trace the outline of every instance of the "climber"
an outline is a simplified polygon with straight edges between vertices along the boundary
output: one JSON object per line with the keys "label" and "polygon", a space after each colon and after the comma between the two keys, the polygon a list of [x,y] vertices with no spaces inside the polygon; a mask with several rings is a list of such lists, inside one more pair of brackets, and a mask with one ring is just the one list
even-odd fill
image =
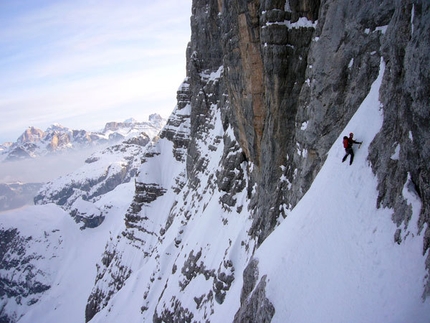
{"label": "climber", "polygon": [[353,162],[354,156],[354,152],[352,146],[354,145],[352,144],[357,144],[361,145],[363,143],[361,142],[355,141],[353,138],[353,133],[350,133],[349,137],[345,136],[343,138],[343,144],[345,149],[346,155],[343,157],[342,162],[344,162],[347,158],[348,155],[351,155],[350,160],[350,166]]}

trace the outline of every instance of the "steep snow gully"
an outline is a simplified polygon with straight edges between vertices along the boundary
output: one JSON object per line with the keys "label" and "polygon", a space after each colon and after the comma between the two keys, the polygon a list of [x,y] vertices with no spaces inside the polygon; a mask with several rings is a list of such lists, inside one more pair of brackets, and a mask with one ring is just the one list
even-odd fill
{"label": "steep snow gully", "polygon": [[[409,192],[405,187],[405,193],[414,210],[411,225],[401,245],[396,244],[392,237],[396,227],[390,218],[392,210],[376,208],[374,197],[376,193],[377,181],[367,161],[367,151],[369,144],[382,126],[381,104],[378,99],[379,89],[385,65],[382,61],[380,75],[372,86],[371,91],[329,152],[327,159],[311,188],[287,218],[263,244],[254,256],[259,260],[261,275],[267,274],[267,297],[273,301],[276,311],[273,322],[430,322],[430,303],[421,301],[425,276],[425,258],[420,255],[422,248],[422,236],[418,236],[417,222],[421,206],[415,192]],[[356,159],[352,166],[340,161],[344,153],[341,143],[343,134],[355,132],[359,140],[364,142],[361,148],[356,150]]]}

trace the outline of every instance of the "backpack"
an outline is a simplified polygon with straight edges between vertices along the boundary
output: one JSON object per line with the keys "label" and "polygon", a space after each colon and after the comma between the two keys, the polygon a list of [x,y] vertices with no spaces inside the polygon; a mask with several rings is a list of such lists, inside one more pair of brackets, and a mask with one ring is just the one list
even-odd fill
{"label": "backpack", "polygon": [[348,148],[349,144],[349,141],[347,136],[344,136],[343,139],[343,145],[345,149]]}

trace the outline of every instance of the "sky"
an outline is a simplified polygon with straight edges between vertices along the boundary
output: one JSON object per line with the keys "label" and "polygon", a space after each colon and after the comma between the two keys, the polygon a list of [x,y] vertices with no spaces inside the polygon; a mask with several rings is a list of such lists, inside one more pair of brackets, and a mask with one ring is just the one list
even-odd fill
{"label": "sky", "polygon": [[102,129],[107,121],[121,121],[132,117],[144,122],[151,113],[158,113],[165,117],[169,116],[176,104],[176,92],[186,75],[185,51],[190,35],[191,0],[165,0],[161,1],[135,0],[114,1],[110,0],[0,0],[0,143],[15,141],[30,125],[44,130],[55,122],[74,129],[97,130]]}

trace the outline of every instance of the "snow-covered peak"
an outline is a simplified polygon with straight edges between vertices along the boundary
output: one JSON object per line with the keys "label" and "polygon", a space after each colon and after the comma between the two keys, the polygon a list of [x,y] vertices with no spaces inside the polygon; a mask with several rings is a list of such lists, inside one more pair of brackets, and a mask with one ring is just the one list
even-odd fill
{"label": "snow-covered peak", "polygon": [[17,143],[23,144],[28,143],[36,142],[40,141],[43,137],[45,133],[40,129],[39,129],[32,126],[27,128],[22,135],[18,138]]}

